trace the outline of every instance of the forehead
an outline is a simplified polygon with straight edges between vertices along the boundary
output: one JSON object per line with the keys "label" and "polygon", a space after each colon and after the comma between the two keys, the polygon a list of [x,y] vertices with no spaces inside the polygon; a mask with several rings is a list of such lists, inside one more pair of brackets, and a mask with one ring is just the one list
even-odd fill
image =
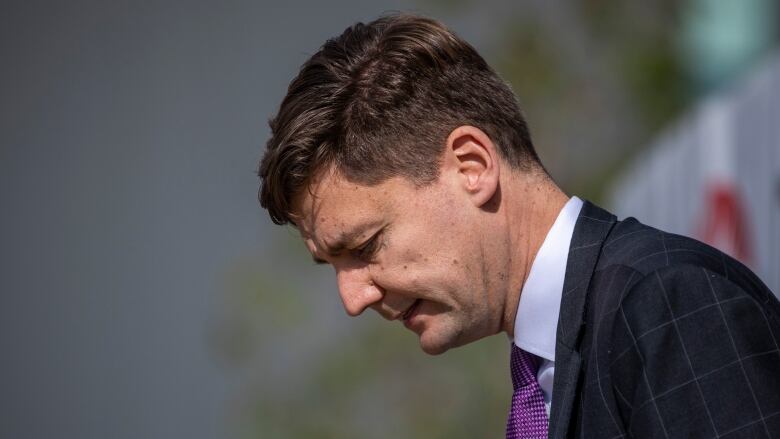
{"label": "forehead", "polygon": [[384,221],[391,213],[405,192],[411,189],[411,184],[400,178],[393,178],[379,184],[369,186],[351,182],[335,171],[329,170],[314,176],[307,187],[293,199],[293,214],[296,224],[304,239],[335,239],[336,235]]}

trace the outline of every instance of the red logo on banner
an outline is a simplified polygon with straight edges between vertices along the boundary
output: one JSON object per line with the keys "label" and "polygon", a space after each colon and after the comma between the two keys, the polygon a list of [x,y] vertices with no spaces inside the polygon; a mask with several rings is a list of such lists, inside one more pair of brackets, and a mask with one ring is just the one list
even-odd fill
{"label": "red logo on banner", "polygon": [[737,190],[733,185],[713,184],[709,189],[706,199],[705,212],[702,240],[748,265],[752,260],[750,233],[749,227],[744,206],[737,195]]}

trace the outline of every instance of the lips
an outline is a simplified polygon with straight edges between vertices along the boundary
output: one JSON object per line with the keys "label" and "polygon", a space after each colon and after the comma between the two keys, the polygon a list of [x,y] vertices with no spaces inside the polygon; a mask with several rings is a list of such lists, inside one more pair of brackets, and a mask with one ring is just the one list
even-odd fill
{"label": "lips", "polygon": [[407,321],[412,315],[419,305],[421,301],[421,299],[417,299],[401,316],[401,320]]}

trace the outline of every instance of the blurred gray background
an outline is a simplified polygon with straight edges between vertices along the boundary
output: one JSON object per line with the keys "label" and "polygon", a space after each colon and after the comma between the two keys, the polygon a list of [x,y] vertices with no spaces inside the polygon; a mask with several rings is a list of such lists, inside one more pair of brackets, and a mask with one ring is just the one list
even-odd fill
{"label": "blurred gray background", "polygon": [[267,126],[300,64],[326,40],[356,21],[368,21],[391,9],[421,12],[440,19],[477,47],[513,86],[524,104],[542,159],[567,191],[601,202],[618,172],[662,129],[704,97],[743,75],[776,46],[776,2],[755,0],[742,3],[749,12],[741,45],[702,73],[684,63],[696,49],[697,20],[728,7],[728,2],[554,1],[470,1],[202,2],[128,2],[75,0],[70,2],[4,1],[0,11],[0,438],[428,437],[474,437],[501,433],[509,397],[506,343],[500,336],[434,359],[420,353],[415,339],[398,327],[386,328],[375,315],[348,320],[341,308],[330,270],[312,266],[292,232],[272,225],[258,205],[256,167],[269,131]]}

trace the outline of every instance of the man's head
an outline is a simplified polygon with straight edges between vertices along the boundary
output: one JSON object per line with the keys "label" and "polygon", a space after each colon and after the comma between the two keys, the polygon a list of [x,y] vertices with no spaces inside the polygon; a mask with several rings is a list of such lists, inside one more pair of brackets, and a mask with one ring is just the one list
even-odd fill
{"label": "man's head", "polygon": [[262,180],[260,201],[277,224],[293,223],[300,231],[315,260],[332,264],[336,270],[340,293],[349,314],[357,315],[369,306],[390,320],[400,318],[419,335],[424,351],[435,354],[499,331],[506,323],[504,290],[512,263],[500,217],[502,174],[543,175],[544,171],[534,151],[526,125],[511,89],[495,74],[475,50],[436,21],[411,15],[395,15],[350,27],[342,35],[329,41],[303,65],[271,123],[272,134],[258,172]]}

